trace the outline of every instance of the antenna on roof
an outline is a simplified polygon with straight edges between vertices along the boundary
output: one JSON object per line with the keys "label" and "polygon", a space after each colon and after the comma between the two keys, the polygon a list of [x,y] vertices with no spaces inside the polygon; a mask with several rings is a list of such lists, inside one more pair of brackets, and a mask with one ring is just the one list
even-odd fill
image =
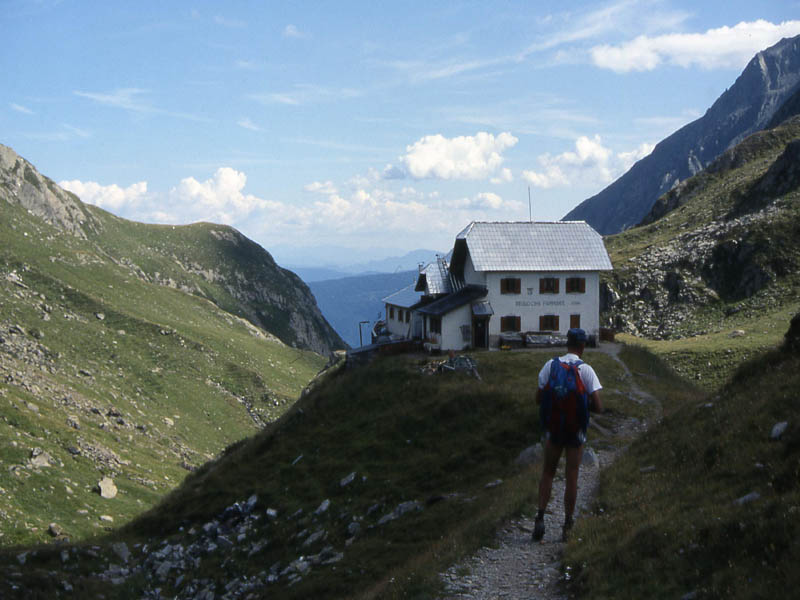
{"label": "antenna on roof", "polygon": [[529,221],[532,222],[532,206],[531,197],[530,186],[528,186],[529,212]]}

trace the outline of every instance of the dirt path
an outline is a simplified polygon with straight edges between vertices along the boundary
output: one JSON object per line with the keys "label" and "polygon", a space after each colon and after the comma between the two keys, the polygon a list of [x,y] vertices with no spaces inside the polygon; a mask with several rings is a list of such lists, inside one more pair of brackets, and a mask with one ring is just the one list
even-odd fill
{"label": "dirt path", "polygon": [[[541,599],[554,600],[566,598],[561,567],[561,557],[564,545],[561,541],[561,528],[564,521],[563,497],[564,491],[563,457],[554,482],[550,502],[545,518],[546,532],[543,540],[535,544],[531,539],[534,523],[533,515],[511,520],[500,529],[492,547],[481,548],[476,554],[450,567],[441,577],[446,587],[446,593],[441,600],[467,599],[472,600],[522,600]],[[575,514],[576,520],[589,508],[597,490],[600,469],[609,465],[625,447],[592,449],[588,443],[579,477],[579,488]],[[634,419],[619,419],[612,423],[612,437],[625,440],[646,430],[647,423]],[[600,350],[607,353],[621,364],[627,377],[631,378],[631,372],[619,358],[620,344],[601,344]],[[631,382],[631,398],[638,402],[658,404],[657,400]]]}

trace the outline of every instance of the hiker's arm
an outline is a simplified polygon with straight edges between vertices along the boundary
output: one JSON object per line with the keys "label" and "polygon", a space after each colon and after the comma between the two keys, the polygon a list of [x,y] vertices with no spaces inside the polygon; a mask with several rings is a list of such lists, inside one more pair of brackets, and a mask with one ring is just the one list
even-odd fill
{"label": "hiker's arm", "polygon": [[537,405],[540,405],[542,400],[542,390],[541,388],[537,388],[535,399]]}
{"label": "hiker's arm", "polygon": [[603,412],[602,404],[599,393],[599,390],[597,390],[590,395],[590,410],[594,412],[601,413]]}

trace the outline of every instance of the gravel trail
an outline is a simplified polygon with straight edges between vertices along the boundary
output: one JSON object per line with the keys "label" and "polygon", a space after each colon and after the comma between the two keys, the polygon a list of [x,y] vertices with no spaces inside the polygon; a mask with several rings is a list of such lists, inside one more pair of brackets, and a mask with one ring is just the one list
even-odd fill
{"label": "gravel trail", "polygon": [[[561,564],[561,558],[565,544],[560,540],[564,518],[563,500],[564,490],[564,458],[562,457],[552,490],[551,498],[545,518],[546,532],[542,542],[532,542],[534,515],[512,519],[501,527],[492,546],[479,549],[475,554],[452,566],[440,575],[447,593],[439,600],[562,600],[567,598]],[[613,422],[612,431],[614,437],[624,441],[621,447],[592,449],[591,440],[587,445],[579,476],[578,496],[575,513],[576,520],[581,518],[581,513],[588,510],[597,491],[600,470],[609,465],[626,446],[628,440],[644,431],[648,424],[635,419],[619,419]],[[619,358],[620,344],[600,344],[600,350],[607,353],[621,364],[627,378],[632,377],[629,369]],[[658,404],[657,400],[633,384],[630,395],[639,403]]]}

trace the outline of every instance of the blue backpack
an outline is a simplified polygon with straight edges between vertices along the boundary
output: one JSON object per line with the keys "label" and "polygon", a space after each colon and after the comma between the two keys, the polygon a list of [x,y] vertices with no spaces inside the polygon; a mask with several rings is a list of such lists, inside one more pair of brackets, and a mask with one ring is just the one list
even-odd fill
{"label": "blue backpack", "polygon": [[552,360],[548,381],[543,391],[542,401],[540,407],[540,416],[542,427],[550,433],[552,439],[563,440],[567,437],[586,432],[589,422],[589,397],[579,374],[578,367],[583,361],[572,363],[563,362],[557,357]]}

